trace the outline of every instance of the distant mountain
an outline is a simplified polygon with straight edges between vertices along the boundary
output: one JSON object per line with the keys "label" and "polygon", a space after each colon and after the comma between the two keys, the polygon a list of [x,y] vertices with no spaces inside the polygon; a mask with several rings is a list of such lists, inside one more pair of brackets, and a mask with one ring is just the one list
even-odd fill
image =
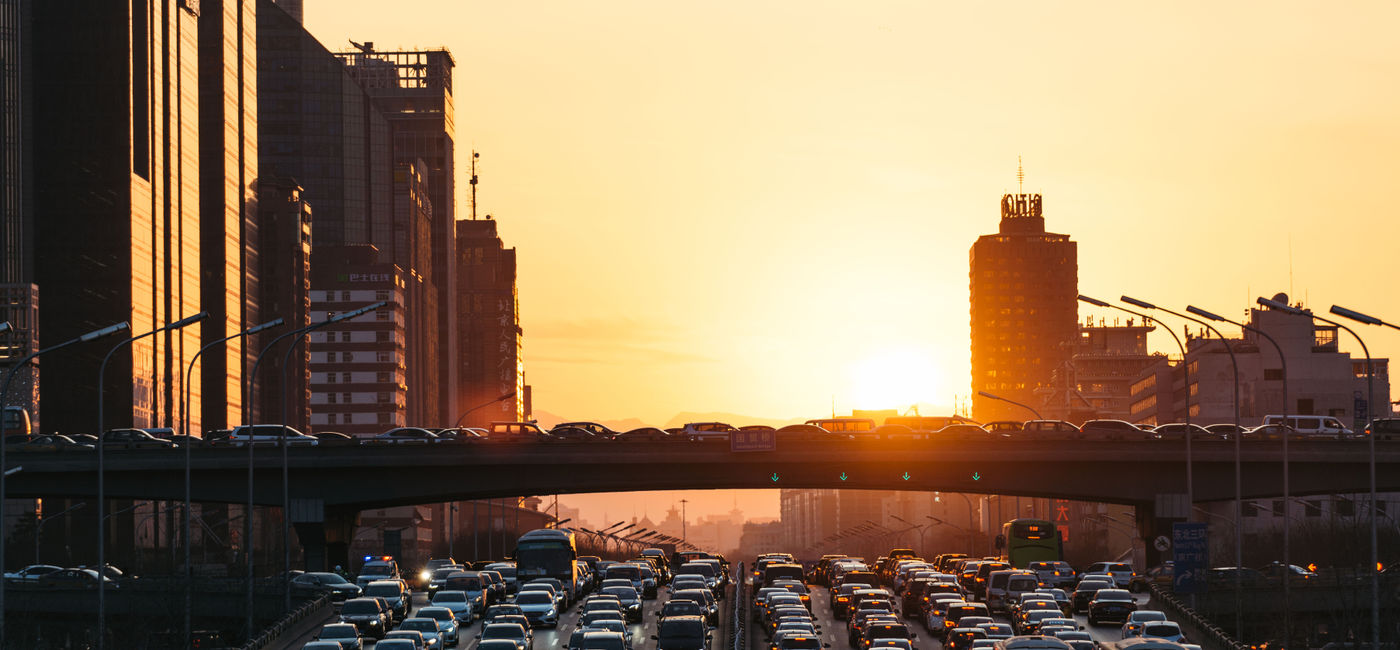
{"label": "distant mountain", "polygon": [[[573,418],[567,418],[545,411],[536,410],[533,416],[541,428],[548,430],[562,422],[577,421]],[[617,431],[627,431],[649,425],[635,418],[630,418],[621,420],[591,420]]]}

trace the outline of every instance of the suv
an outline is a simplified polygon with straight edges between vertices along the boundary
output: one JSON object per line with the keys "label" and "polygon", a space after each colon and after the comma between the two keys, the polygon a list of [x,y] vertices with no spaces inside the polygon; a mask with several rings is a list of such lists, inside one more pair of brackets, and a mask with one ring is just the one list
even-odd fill
{"label": "suv", "polygon": [[1104,574],[1111,576],[1116,587],[1122,589],[1127,589],[1136,573],[1130,564],[1118,562],[1096,562],[1088,567],[1081,575]]}
{"label": "suv", "polygon": [[657,641],[657,650],[703,650],[707,647],[710,636],[709,631],[704,620],[699,616],[678,615],[665,617],[659,621],[657,634],[651,637]]}
{"label": "suv", "polygon": [[1335,417],[1311,415],[1265,415],[1262,425],[1289,425],[1301,436],[1305,438],[1322,439],[1345,439],[1353,437],[1353,432]]}
{"label": "suv", "polygon": [[355,581],[357,585],[364,589],[370,582],[378,580],[399,580],[401,577],[397,563],[392,556],[365,556],[360,572]]}
{"label": "suv", "polygon": [[1400,418],[1379,418],[1367,424],[1363,431],[1363,435],[1375,435],[1377,440],[1400,440]]}
{"label": "suv", "polygon": [[707,441],[729,441],[731,432],[738,431],[735,427],[728,424],[716,422],[698,422],[685,424],[680,435],[688,440],[700,442]]}
{"label": "suv", "polygon": [[1081,434],[1080,429],[1069,422],[1058,420],[1031,420],[1024,423],[1022,433],[1033,438],[1048,439],[1078,438]]}
{"label": "suv", "polygon": [[984,600],[990,610],[1007,610],[1008,599],[1018,599],[1021,594],[1035,591],[1039,586],[1040,580],[1035,572],[1026,570],[1005,569],[993,571],[989,574],[986,585]]}
{"label": "suv", "polygon": [[534,422],[492,422],[487,437],[488,442],[534,442],[550,439],[548,435]]}

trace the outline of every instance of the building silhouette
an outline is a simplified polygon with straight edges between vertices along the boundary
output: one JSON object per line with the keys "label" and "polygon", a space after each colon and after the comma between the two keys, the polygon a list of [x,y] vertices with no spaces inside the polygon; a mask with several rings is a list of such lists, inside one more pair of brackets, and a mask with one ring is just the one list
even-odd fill
{"label": "building silhouette", "polygon": [[524,384],[523,351],[523,330],[520,324],[516,277],[516,249],[505,249],[497,231],[497,222],[488,215],[486,219],[457,221],[458,287],[459,291],[457,335],[462,356],[459,371],[459,385],[464,397],[462,410],[471,412],[462,417],[461,426],[488,426],[491,421],[516,421],[526,418],[530,412],[528,387]]}
{"label": "building silhouette", "polygon": [[1026,420],[1035,416],[1023,408],[978,394],[983,391],[1034,407],[1037,403],[1036,389],[1051,386],[1055,371],[1071,359],[1077,334],[1077,245],[1067,235],[1046,233],[1040,194],[1009,194],[1002,196],[999,232],[979,237],[970,252],[971,351],[973,418],[983,422],[999,420]]}
{"label": "building silhouette", "polygon": [[[313,222],[313,208],[303,197],[302,188],[294,180],[267,176],[257,181],[259,245],[257,255],[259,276],[267,281],[259,283],[256,300],[267,320],[282,318],[285,325],[254,336],[248,348],[255,354],[278,337],[310,325],[310,280]],[[261,366],[254,385],[252,422],[282,422],[282,400],[285,394],[288,400],[287,425],[306,432],[308,422],[310,346],[302,344],[290,356],[285,389],[283,383],[282,360],[287,359],[285,347],[273,348]]]}

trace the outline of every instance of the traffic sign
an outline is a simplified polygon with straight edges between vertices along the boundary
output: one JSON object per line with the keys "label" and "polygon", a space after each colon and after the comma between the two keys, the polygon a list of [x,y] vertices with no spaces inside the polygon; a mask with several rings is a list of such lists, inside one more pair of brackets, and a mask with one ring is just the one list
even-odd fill
{"label": "traffic sign", "polygon": [[1171,540],[1167,537],[1163,535],[1155,538],[1154,543],[1154,548],[1160,552],[1167,552],[1171,547]]}
{"label": "traffic sign", "polygon": [[1185,522],[1173,523],[1171,545],[1174,550],[1173,581],[1173,589],[1175,593],[1203,593],[1206,589],[1206,582],[1204,578],[1209,550],[1207,525],[1203,523]]}
{"label": "traffic sign", "polygon": [[776,451],[775,430],[739,430],[730,433],[731,452],[751,452]]}

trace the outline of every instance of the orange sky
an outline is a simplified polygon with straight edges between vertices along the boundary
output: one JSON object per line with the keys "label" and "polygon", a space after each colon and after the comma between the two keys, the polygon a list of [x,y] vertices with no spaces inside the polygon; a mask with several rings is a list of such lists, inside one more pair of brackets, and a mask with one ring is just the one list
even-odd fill
{"label": "orange sky", "polygon": [[[307,0],[307,27],[334,51],[368,39],[381,48],[447,46],[457,61],[458,214],[467,214],[466,165],[471,148],[481,151],[480,211],[496,215],[508,244],[518,247],[527,375],[538,408],[572,418],[666,420],[679,411],[723,411],[779,418],[803,418],[852,409],[949,403],[969,385],[967,253],[977,235],[995,231],[999,196],[1015,189],[1016,156],[1024,156],[1028,191],[1044,193],[1048,228],[1078,240],[1081,292],[1107,298],[1126,293],[1180,309],[1188,303],[1236,316],[1259,296],[1287,290],[1321,312],[1334,302],[1400,322],[1392,249],[1400,233],[1391,190],[1400,172],[1400,49],[1393,43],[1400,5],[1392,2],[1065,3],[540,1],[534,2]],[[1400,357],[1400,332],[1366,328],[1375,355]],[[1158,331],[1153,348],[1174,345]]]}

